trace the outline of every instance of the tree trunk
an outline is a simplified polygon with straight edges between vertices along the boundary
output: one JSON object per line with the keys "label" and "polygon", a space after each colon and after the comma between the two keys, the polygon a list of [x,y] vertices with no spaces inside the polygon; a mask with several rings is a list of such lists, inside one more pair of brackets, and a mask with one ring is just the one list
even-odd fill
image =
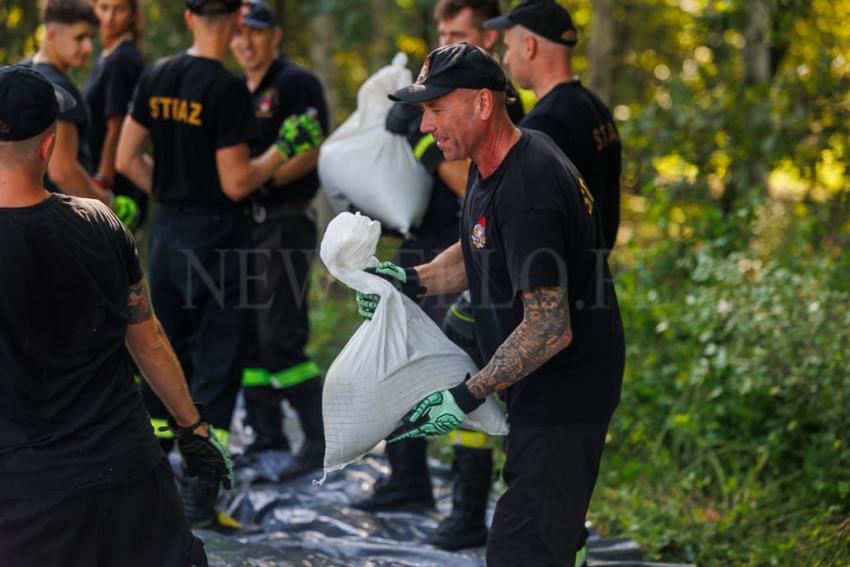
{"label": "tree trunk", "polygon": [[613,55],[615,44],[613,9],[613,0],[593,0],[593,11],[592,18],[593,32],[589,42],[588,51],[590,78],[590,87],[609,107],[612,102],[613,86]]}

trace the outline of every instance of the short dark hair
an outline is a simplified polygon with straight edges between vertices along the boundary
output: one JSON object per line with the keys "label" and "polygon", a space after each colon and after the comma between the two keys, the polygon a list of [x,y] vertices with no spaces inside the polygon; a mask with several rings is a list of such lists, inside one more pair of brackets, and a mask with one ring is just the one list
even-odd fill
{"label": "short dark hair", "polygon": [[435,20],[440,21],[450,19],[456,16],[463,10],[467,8],[472,10],[475,24],[480,27],[485,20],[498,17],[502,14],[497,0],[439,0],[434,11],[434,16]]}
{"label": "short dark hair", "polygon": [[45,0],[42,15],[42,20],[45,24],[50,23],[73,24],[81,22],[85,22],[98,27],[99,21],[94,10],[88,3],[83,0]]}

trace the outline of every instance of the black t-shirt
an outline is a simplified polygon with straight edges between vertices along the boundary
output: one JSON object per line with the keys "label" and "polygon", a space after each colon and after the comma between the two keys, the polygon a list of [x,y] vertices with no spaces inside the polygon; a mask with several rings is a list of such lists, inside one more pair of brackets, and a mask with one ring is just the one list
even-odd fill
{"label": "black t-shirt", "polygon": [[0,208],[0,309],[0,485],[0,498],[50,498],[82,493],[121,483],[148,473],[163,457],[151,427],[124,343],[128,322],[128,287],[143,278],[134,242],[126,227],[101,202],[62,195],[52,195],[40,204],[22,208]]}
{"label": "black t-shirt", "polygon": [[461,243],[472,302],[478,346],[487,361],[524,318],[520,292],[538,287],[567,287],[573,337],[569,346],[507,390],[508,413],[513,424],[546,425],[607,419],[618,402],[625,354],[622,324],[614,288],[604,252],[598,209],[574,166],[545,134],[523,129],[521,139],[513,146],[495,172],[486,179],[479,179],[477,165],[471,165],[461,224]]}
{"label": "black t-shirt", "polygon": [[[35,69],[42,73],[50,82],[63,88],[70,93],[77,103],[75,107],[59,115],[57,120],[68,122],[76,127],[78,135],[78,161],[88,173],[94,173],[94,161],[90,146],[91,114],[88,105],[77,88],[67,76],[48,63],[34,64]],[[60,188],[46,176],[45,185],[48,190],[54,192],[61,192]]]}
{"label": "black t-shirt", "polygon": [[160,60],[146,70],[142,76],[133,102],[131,114],[134,120],[149,130],[154,147],[154,166],[153,195],[159,201],[167,204],[226,209],[234,209],[237,205],[223,193],[216,164],[216,150],[250,142],[256,134],[250,95],[243,81],[226,70],[219,61],[185,54]]}
{"label": "black t-shirt", "polygon": [[602,217],[602,231],[609,249],[615,245],[620,213],[621,144],[619,135],[610,111],[600,99],[577,80],[558,85],[545,95],[520,123],[522,127],[541,131],[549,136],[575,165],[586,181],[600,209]]}
{"label": "black t-shirt", "polygon": [[[294,114],[298,115],[314,110],[326,136],[329,128],[327,108],[321,84],[311,72],[281,56],[273,62],[260,83],[251,95],[258,129],[258,137],[251,146],[251,157],[261,155],[277,138],[280,127],[284,120]],[[253,195],[255,199],[267,205],[288,202],[308,201],[314,197],[319,187],[318,173],[315,168],[306,175],[286,185],[274,187],[270,182]]]}
{"label": "black t-shirt", "polygon": [[107,121],[109,117],[127,115],[135,88],[144,70],[144,61],[136,45],[128,41],[122,43],[109,54],[99,57],[91,74],[83,88],[83,92],[91,111],[92,125],[90,138],[92,154],[96,162],[95,167],[99,164],[107,129]]}

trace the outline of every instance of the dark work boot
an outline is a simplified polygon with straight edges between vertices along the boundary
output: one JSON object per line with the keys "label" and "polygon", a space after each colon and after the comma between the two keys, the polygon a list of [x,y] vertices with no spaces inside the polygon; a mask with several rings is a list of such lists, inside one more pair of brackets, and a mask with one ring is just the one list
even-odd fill
{"label": "dark work boot", "polygon": [[391,476],[376,482],[372,496],[353,504],[353,507],[361,510],[374,512],[413,507],[433,507],[434,502],[426,458],[427,446],[424,437],[387,444],[387,453],[392,469]]}
{"label": "dark work boot", "polygon": [[302,446],[291,462],[281,470],[278,476],[278,481],[284,482],[311,472],[321,470],[323,467],[325,447],[324,441],[318,441],[307,438],[304,442]]}
{"label": "dark work boot", "polygon": [[185,476],[180,482],[182,504],[187,521],[191,529],[207,529],[226,534],[233,534],[241,529],[242,525],[234,519],[222,512],[216,511],[215,506],[218,495],[207,493],[201,490],[196,480]]}
{"label": "dark work boot", "polygon": [[246,422],[252,429],[254,433],[254,439],[244,450],[245,456],[268,450],[289,451],[290,447],[287,439],[283,432],[282,413],[279,402],[262,401],[255,399],[246,391],[245,399],[246,413]]}
{"label": "dark work boot", "polygon": [[452,492],[452,509],[450,515],[439,524],[437,529],[429,538],[427,542],[437,547],[451,551],[465,548],[485,546],[487,542],[488,533],[485,523],[485,516],[492,479],[492,450],[456,446],[453,466],[455,477]]}

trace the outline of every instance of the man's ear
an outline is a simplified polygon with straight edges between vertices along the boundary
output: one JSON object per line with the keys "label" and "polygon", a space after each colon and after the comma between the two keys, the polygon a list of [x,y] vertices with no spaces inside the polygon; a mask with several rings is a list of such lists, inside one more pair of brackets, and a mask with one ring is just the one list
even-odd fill
{"label": "man's ear", "polygon": [[272,43],[275,48],[279,49],[283,38],[283,29],[279,26],[275,26],[273,29]]}
{"label": "man's ear", "polygon": [[495,96],[492,90],[486,89],[481,89],[476,95],[475,104],[475,108],[479,118],[482,120],[486,120],[490,118],[493,113],[493,110],[495,106]]}
{"label": "man's ear", "polygon": [[499,38],[499,30],[485,30],[481,48],[482,47],[489,52],[491,52]]}
{"label": "man's ear", "polygon": [[184,11],[184,20],[189,30],[193,30],[194,22],[194,17],[193,13],[189,10],[188,9]]}
{"label": "man's ear", "polygon": [[44,134],[39,146],[39,156],[46,166],[50,159],[54,150],[57,137],[55,122],[54,124],[46,134]]}
{"label": "man's ear", "polygon": [[524,38],[523,44],[525,49],[526,55],[526,60],[530,61],[534,59],[539,49],[539,44],[536,37],[530,33]]}

